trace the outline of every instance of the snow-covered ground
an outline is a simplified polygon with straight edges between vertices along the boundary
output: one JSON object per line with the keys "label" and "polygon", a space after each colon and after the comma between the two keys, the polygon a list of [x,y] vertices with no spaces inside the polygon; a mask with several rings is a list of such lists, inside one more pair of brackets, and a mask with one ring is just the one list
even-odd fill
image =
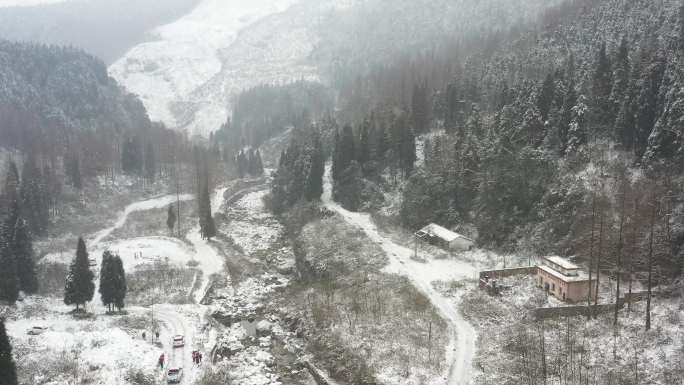
{"label": "snow-covered ground", "polygon": [[243,89],[265,83],[317,78],[316,70],[304,61],[312,50],[315,39],[308,33],[311,19],[308,10],[319,8],[319,3],[312,7],[302,7],[296,12],[285,12],[292,6],[305,0],[255,0],[248,2],[240,0],[204,0],[189,14],[170,24],[158,28],[151,33],[157,38],[134,47],[122,58],[110,66],[110,74],[132,92],[140,96],[152,119],[164,121],[170,127],[187,128],[191,134],[205,134],[220,127],[226,120],[231,96]]}
{"label": "snow-covered ground", "polygon": [[[96,286],[95,295],[89,309],[97,314],[94,321],[77,321],[68,314],[72,307],[50,303],[48,319],[37,320],[33,317],[19,317],[8,323],[11,336],[23,342],[27,329],[37,324],[51,327],[46,334],[25,343],[38,356],[43,352],[51,353],[74,350],[87,357],[84,362],[91,367],[102,367],[103,372],[93,376],[96,384],[118,384],[124,373],[130,370],[139,370],[148,374],[162,351],[167,355],[168,367],[183,367],[185,374],[182,384],[192,384],[200,371],[193,365],[191,354],[193,350],[200,350],[208,358],[216,332],[210,327],[208,319],[209,307],[197,304],[183,305],[157,304],[151,308],[153,318],[161,323],[161,336],[162,350],[146,342],[125,336],[126,332],[119,328],[110,326],[116,318],[103,316],[104,308],[99,305],[99,296]],[[164,237],[142,237],[102,241],[117,229],[125,225],[128,217],[132,213],[162,208],[177,201],[176,195],[168,195],[133,203],[127,206],[112,226],[98,231],[88,238],[87,243],[90,255],[97,263],[92,268],[96,274],[99,270],[100,257],[105,250],[110,250],[121,255],[126,271],[131,272],[140,266],[155,261],[165,261],[182,267],[193,261],[201,272],[202,281],[195,292],[195,301],[199,302],[209,285],[211,275],[223,271],[223,257],[210,241],[201,238],[198,225],[192,228],[186,237],[190,244],[176,238]],[[70,263],[74,256],[74,251],[46,255],[41,262]],[[212,211],[217,212],[223,203],[226,188],[218,188],[212,200]],[[173,349],[171,342],[173,335],[185,335],[186,347]],[[141,308],[128,308],[129,314],[138,314],[148,310]],[[193,194],[179,196],[184,201],[193,199]],[[28,301],[57,301],[50,299],[42,300],[30,297]],[[152,374],[163,379],[163,370]],[[148,337],[153,334],[148,329]]]}
{"label": "snow-covered ground", "polygon": [[[204,296],[211,281],[211,275],[219,272],[223,270],[224,258],[215,247],[210,244],[210,241],[201,238],[199,224],[188,233],[187,238],[192,244],[196,254],[196,258],[203,273],[203,279],[199,289],[195,294],[195,302],[200,302]],[[223,203],[224,195],[227,188],[218,188],[212,200],[212,213],[216,213],[220,208]]]}
{"label": "snow-covered ground", "polygon": [[370,239],[379,245],[388,256],[390,263],[383,271],[398,274],[408,277],[421,292],[425,294],[448,322],[451,328],[451,338],[447,352],[447,359],[451,364],[447,374],[447,382],[452,385],[469,383],[475,349],[476,335],[474,328],[460,315],[457,303],[438,292],[431,284],[435,281],[448,281],[468,279],[474,278],[477,272],[475,267],[468,263],[453,259],[436,259],[427,257],[427,262],[419,262],[412,259],[413,250],[395,243],[388,237],[383,236],[373,222],[369,214],[348,211],[332,200],[331,166],[327,164],[324,179],[324,191],[322,199],[327,208],[338,213],[347,222],[361,228]]}
{"label": "snow-covered ground", "polygon": [[178,197],[175,195],[167,195],[133,203],[125,207],[124,211],[120,214],[116,222],[113,226],[104,229],[94,234],[91,239],[87,239],[87,245],[92,246],[96,245],[99,243],[110,234],[117,229],[122,227],[131,213],[139,211],[145,211],[165,207],[179,199],[183,201],[191,200],[195,197],[191,194],[183,194]]}
{"label": "snow-covered ground", "polygon": [[[94,319],[86,321],[74,319],[69,313],[72,307],[65,306],[60,300],[30,297],[18,305],[18,312],[30,312],[31,317],[11,320],[7,323],[8,333],[12,338],[19,363],[25,377],[29,377],[35,383],[55,385],[73,383],[76,377],[85,382],[106,385],[116,385],[130,371],[153,375],[155,362],[161,351],[155,346],[142,340],[138,333],[119,324],[120,318],[109,317],[98,314]],[[37,326],[49,328],[43,334],[35,336],[27,335],[27,329]],[[143,309],[130,308],[129,313],[143,315]]]}

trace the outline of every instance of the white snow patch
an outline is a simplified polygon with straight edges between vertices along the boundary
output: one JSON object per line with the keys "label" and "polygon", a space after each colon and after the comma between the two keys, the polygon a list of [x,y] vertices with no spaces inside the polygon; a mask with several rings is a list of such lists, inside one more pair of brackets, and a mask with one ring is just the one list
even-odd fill
{"label": "white snow patch", "polygon": [[[137,45],[110,67],[110,74],[129,90],[140,97],[153,120],[161,120],[170,127],[187,128],[191,134],[205,134],[219,128],[228,116],[228,106],[231,96],[243,89],[260,84],[294,80],[302,78],[316,79],[315,69],[302,63],[313,49],[313,41],[303,23],[288,22],[276,23],[269,17],[283,12],[301,0],[255,0],[247,2],[239,0],[204,0],[189,14],[170,24],[157,28],[153,33],[158,39]],[[250,33],[242,33],[250,27]]]}

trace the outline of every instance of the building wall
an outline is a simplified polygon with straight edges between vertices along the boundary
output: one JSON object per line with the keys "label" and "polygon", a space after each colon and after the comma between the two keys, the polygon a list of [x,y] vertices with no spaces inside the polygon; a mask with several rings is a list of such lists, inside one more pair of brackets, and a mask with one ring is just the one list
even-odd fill
{"label": "building wall", "polygon": [[464,251],[469,250],[474,246],[473,242],[463,238],[457,238],[449,243],[448,247],[452,250],[459,251]]}
{"label": "building wall", "polygon": [[540,269],[537,269],[536,282],[537,286],[544,290],[548,287],[548,293],[561,300],[569,302],[579,302],[586,299],[590,289],[589,280],[583,281],[567,282]]}
{"label": "building wall", "polygon": [[567,297],[570,302],[577,302],[586,301],[587,297],[591,291],[591,286],[589,280],[574,282],[568,282],[568,288]]}

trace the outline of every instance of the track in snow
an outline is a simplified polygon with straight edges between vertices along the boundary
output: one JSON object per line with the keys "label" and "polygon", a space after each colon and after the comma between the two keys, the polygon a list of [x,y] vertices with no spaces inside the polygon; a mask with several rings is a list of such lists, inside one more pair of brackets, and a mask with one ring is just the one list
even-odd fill
{"label": "track in snow", "polygon": [[[201,237],[199,224],[187,234],[187,239],[192,243],[203,273],[202,282],[201,286],[195,293],[195,302],[199,303],[204,296],[207,289],[211,282],[210,275],[223,271],[224,258],[209,241]],[[218,212],[224,200],[224,195],[227,187],[217,189],[212,200],[212,213]]]}
{"label": "track in snow", "polygon": [[174,194],[172,195],[167,195],[156,198],[135,202],[125,207],[124,211],[120,213],[118,218],[114,225],[104,229],[94,234],[92,239],[88,241],[88,246],[91,248],[99,243],[117,229],[121,228],[125,224],[128,217],[132,213],[139,211],[144,211],[166,207],[179,199],[181,201],[193,200],[194,196],[193,194],[183,194],[179,196]]}
{"label": "track in snow", "polygon": [[[432,281],[439,279],[439,271],[444,269],[438,265],[444,264],[444,261],[432,261],[426,264],[417,262],[410,259],[414,251],[396,243],[380,234],[369,214],[348,211],[332,200],[331,167],[327,164],[324,179],[324,192],[322,198],[323,202],[327,208],[337,213],[347,222],[360,228],[374,242],[380,246],[390,259],[390,264],[384,271],[391,273],[396,273],[407,277],[417,289],[426,295],[450,326],[450,340],[447,352],[447,360],[451,362],[447,377],[447,383],[451,385],[463,385],[470,383],[473,356],[475,351],[475,330],[461,315],[456,303],[437,292],[432,286]],[[463,279],[472,276],[475,270],[470,264],[450,261],[450,269],[457,268]],[[428,266],[432,264],[439,266]]]}

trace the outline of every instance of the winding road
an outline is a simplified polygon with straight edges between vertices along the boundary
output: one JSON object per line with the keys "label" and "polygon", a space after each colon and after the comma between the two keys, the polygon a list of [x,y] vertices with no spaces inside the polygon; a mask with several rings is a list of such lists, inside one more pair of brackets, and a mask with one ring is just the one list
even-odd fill
{"label": "winding road", "polygon": [[[321,200],[327,208],[337,213],[347,222],[361,229],[370,239],[381,247],[390,260],[390,265],[384,270],[389,273],[396,273],[407,277],[417,289],[427,296],[432,303],[449,325],[450,333],[450,340],[447,350],[447,359],[450,363],[446,380],[449,385],[465,385],[470,383],[473,357],[475,352],[476,333],[474,329],[461,315],[456,302],[452,299],[445,297],[433,288],[432,281],[437,279],[434,273],[439,270],[440,266],[432,269],[424,263],[417,262],[411,259],[413,250],[397,244],[387,237],[381,235],[369,214],[348,211],[332,200],[332,186],[330,165],[327,165],[324,180],[324,192]],[[462,278],[471,277],[476,270],[467,263],[453,261],[449,268],[457,268]],[[440,265],[442,261],[430,261],[427,265],[434,263]]]}

